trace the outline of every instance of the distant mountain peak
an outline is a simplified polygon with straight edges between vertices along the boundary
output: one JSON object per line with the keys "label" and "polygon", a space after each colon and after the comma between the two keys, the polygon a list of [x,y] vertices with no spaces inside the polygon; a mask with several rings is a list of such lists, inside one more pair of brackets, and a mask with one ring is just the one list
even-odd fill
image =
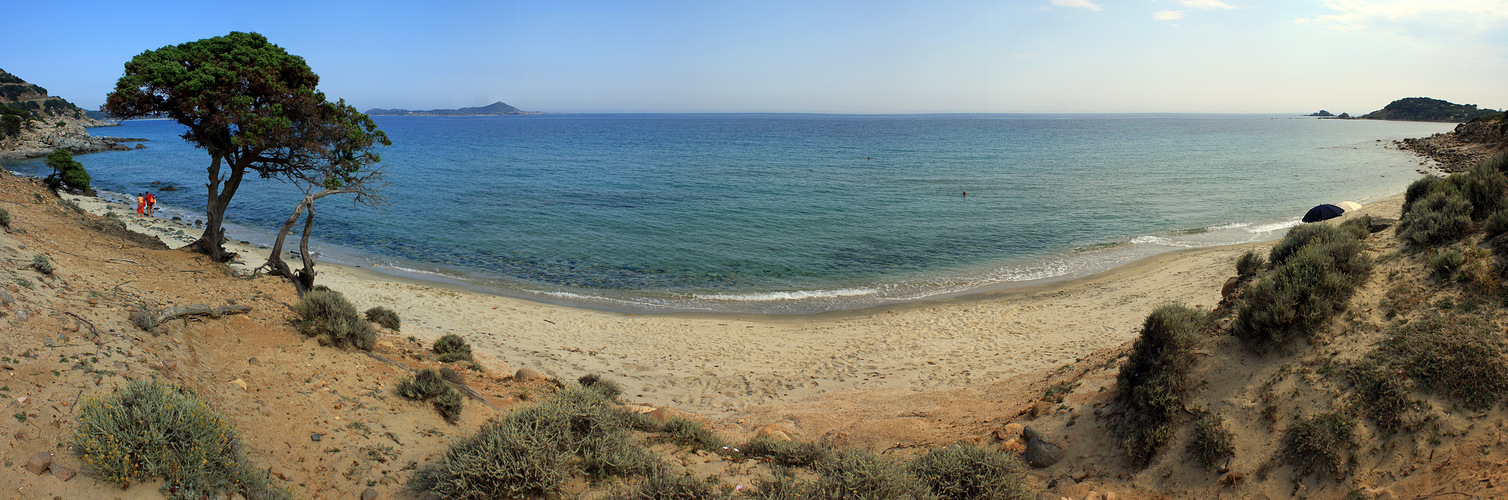
{"label": "distant mountain peak", "polygon": [[529,114],[538,114],[539,112],[524,111],[500,101],[481,107],[465,107],[454,109],[415,110],[371,108],[365,114],[376,116],[483,116]]}

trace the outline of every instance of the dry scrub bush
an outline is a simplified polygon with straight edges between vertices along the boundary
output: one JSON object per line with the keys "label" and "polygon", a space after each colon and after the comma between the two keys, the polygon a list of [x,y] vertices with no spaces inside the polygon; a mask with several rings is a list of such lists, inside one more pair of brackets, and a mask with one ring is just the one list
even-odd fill
{"label": "dry scrub bush", "polygon": [[438,360],[442,362],[469,361],[473,360],[470,346],[460,336],[453,334],[447,334],[436,340],[431,349],[438,355]]}
{"label": "dry scrub bush", "polygon": [[79,409],[79,421],[73,436],[74,445],[88,474],[102,481],[123,484],[159,476],[164,478],[162,492],[171,498],[219,498],[238,493],[250,499],[291,498],[288,492],[269,488],[265,473],[254,467],[246,457],[240,433],[202,399],[183,388],[151,378],[132,381],[115,394],[87,399]]}
{"label": "dry scrub bush", "polygon": [[951,446],[935,448],[914,460],[911,467],[915,475],[939,498],[953,500],[1023,500],[1037,498],[1023,481],[1025,468],[1019,458],[1012,454],[968,444],[956,444]]}
{"label": "dry scrub bush", "polygon": [[0,207],[0,228],[3,228],[7,230],[11,229],[11,215],[8,210]]}
{"label": "dry scrub bush", "polygon": [[1198,332],[1205,320],[1205,313],[1181,305],[1169,304],[1157,308],[1147,318],[1127,360],[1117,375],[1117,402],[1122,409],[1112,427],[1123,440],[1122,444],[1132,461],[1138,466],[1145,466],[1172,436],[1177,419],[1184,408],[1184,397],[1188,389],[1188,374],[1195,362],[1193,351],[1198,343]]}
{"label": "dry scrub bush", "polygon": [[415,372],[413,376],[401,380],[397,386],[398,393],[405,398],[413,400],[427,400],[437,397],[454,390],[444,379],[440,373],[432,368],[425,368]]}
{"label": "dry scrub bush", "polygon": [[742,450],[747,456],[759,458],[766,462],[784,466],[809,466],[827,459],[833,451],[830,447],[817,443],[805,441],[785,441],[764,437],[756,437],[746,443]]}
{"label": "dry scrub bush", "polygon": [[338,292],[326,289],[316,289],[307,292],[293,308],[297,316],[296,323],[298,330],[306,336],[317,337],[321,345],[349,346],[368,351],[375,345],[376,335],[369,323],[357,313],[355,307]]}
{"label": "dry scrub bush", "polygon": [[666,434],[665,438],[669,441],[703,450],[716,451],[725,444],[724,440],[698,422],[679,417],[673,417],[666,420],[661,429]]}
{"label": "dry scrub bush", "polygon": [[650,469],[645,475],[641,483],[631,493],[610,497],[616,500],[696,500],[732,498],[727,492],[717,486],[715,479],[700,479],[686,472],[677,471],[661,464]]}
{"label": "dry scrub bush", "polygon": [[1195,423],[1195,432],[1187,447],[1187,452],[1208,470],[1214,470],[1220,467],[1223,462],[1234,456],[1233,433],[1225,427],[1222,417],[1216,414],[1207,414]]}
{"label": "dry scrub bush", "polygon": [[1301,478],[1317,472],[1328,473],[1339,481],[1346,476],[1356,461],[1355,450],[1358,446],[1355,435],[1356,420],[1343,410],[1329,413],[1320,414],[1297,420],[1290,426],[1285,438],[1284,453]]}
{"label": "dry scrub bush", "polygon": [[381,306],[377,306],[367,310],[364,314],[367,321],[380,325],[391,330],[400,331],[401,321],[399,316],[396,312]]}
{"label": "dry scrub bush", "polygon": [[1357,406],[1365,415],[1370,417],[1381,432],[1389,434],[1402,430],[1412,430],[1420,421],[1420,413],[1429,406],[1411,397],[1414,387],[1408,378],[1398,376],[1398,370],[1382,364],[1375,355],[1351,365],[1345,372],[1353,385],[1354,396]]}
{"label": "dry scrub bush", "polygon": [[1396,328],[1392,336],[1379,347],[1374,356],[1379,363],[1400,370],[1417,384],[1461,402],[1470,409],[1484,409],[1499,404],[1508,394],[1508,344],[1489,322],[1474,316],[1454,314],[1448,317],[1432,314],[1427,317]]}
{"label": "dry scrub bush", "polygon": [[49,259],[43,254],[36,254],[33,257],[29,267],[44,275],[52,275],[54,271],[54,268]]}

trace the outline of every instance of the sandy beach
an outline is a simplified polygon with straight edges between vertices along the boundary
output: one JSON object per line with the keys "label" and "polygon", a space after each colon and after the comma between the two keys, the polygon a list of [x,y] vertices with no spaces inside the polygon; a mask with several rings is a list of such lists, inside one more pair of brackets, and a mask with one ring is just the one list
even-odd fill
{"label": "sandy beach", "polygon": [[[480,361],[491,370],[507,373],[526,367],[566,380],[597,372],[624,384],[629,399],[679,408],[716,418],[759,404],[800,399],[834,391],[876,389],[927,390],[991,382],[1068,363],[1100,349],[1117,346],[1133,339],[1146,314],[1157,305],[1175,302],[1208,309],[1220,301],[1220,288],[1234,272],[1234,261],[1247,250],[1265,245],[1253,244],[1187,250],[1162,254],[1085,278],[941,300],[805,316],[710,314],[629,314],[573,308],[472,292],[459,287],[399,278],[356,267],[319,263],[317,283],[343,292],[361,309],[384,305],[403,317],[402,333],[428,342],[445,334],[462,335],[478,350]],[[137,219],[132,215],[123,218],[132,229],[156,236],[174,248],[192,241],[200,232],[189,224],[159,219]],[[236,267],[243,272],[265,261],[266,250],[233,243],[227,247],[243,255]],[[125,214],[128,208],[87,197],[68,196],[91,212]],[[1351,213],[1396,214],[1402,197],[1396,196]]]}

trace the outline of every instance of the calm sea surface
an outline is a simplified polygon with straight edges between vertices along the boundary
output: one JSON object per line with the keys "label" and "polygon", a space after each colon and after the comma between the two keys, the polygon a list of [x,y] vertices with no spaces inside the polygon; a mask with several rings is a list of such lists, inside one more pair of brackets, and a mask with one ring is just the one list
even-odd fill
{"label": "calm sea surface", "polygon": [[[1275,239],[1313,205],[1348,200],[1366,203],[1400,191],[1417,176],[1418,159],[1383,146],[1393,140],[1448,131],[1450,124],[1325,120],[1263,115],[541,115],[493,117],[377,117],[395,144],[383,150],[389,204],[377,211],[336,196],[319,201],[315,235],[324,258],[404,275],[460,282],[481,291],[591,307],[632,311],[690,310],[807,313],[922,299],[1042,280],[1083,276],[1168,250]],[[78,156],[107,198],[154,189],[170,216],[201,217],[208,156],[179,139],[180,125],[159,119],[91,130],[98,135],[150,138],[146,149]],[[248,179],[228,211],[232,238],[267,244],[296,201],[296,188],[274,180]],[[5,166],[21,173],[46,174],[39,159]],[[153,181],[182,189],[170,192],[152,188]]]}

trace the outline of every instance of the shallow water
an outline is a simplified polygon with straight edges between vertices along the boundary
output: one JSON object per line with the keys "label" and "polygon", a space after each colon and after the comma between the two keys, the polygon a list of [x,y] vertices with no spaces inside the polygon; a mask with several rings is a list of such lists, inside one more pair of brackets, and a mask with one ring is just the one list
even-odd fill
{"label": "shallow water", "polygon": [[[383,150],[389,205],[379,212],[335,197],[320,201],[315,234],[326,257],[401,274],[458,280],[488,292],[617,310],[691,310],[806,313],[912,300],[1036,280],[1078,277],[1168,250],[1274,239],[1314,204],[1374,200],[1398,192],[1417,176],[1418,159],[1384,146],[1393,140],[1447,131],[1451,124],[1326,120],[1264,115],[660,115],[545,115],[486,117],[377,117],[395,144]],[[156,192],[167,216],[195,217],[204,203],[207,156],[176,137],[182,127],[167,121],[134,121],[117,128],[93,129],[94,134],[150,138],[147,149],[79,156],[100,189],[116,193]],[[281,182],[253,178],[244,184],[229,210],[233,238],[265,243],[292,208],[298,190]],[[13,171],[47,173],[36,160],[6,166]]]}

